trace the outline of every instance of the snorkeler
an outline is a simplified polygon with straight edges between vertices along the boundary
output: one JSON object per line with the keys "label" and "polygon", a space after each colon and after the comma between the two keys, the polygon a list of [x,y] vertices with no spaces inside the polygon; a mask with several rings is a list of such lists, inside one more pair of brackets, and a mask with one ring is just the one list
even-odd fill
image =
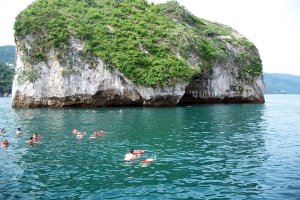
{"label": "snorkeler", "polygon": [[26,143],[31,144],[37,144],[36,140],[32,137],[30,137],[29,140],[26,141]]}
{"label": "snorkeler", "polygon": [[34,133],[33,138],[33,139],[38,140],[36,139],[41,139],[41,135],[37,133]]}
{"label": "snorkeler", "polygon": [[6,147],[7,147],[11,144],[7,141],[9,140],[5,140],[1,142],[1,146]]}
{"label": "snorkeler", "polygon": [[22,128],[17,128],[16,133],[17,134],[22,134],[24,132],[20,129]]}
{"label": "snorkeler", "polygon": [[105,135],[105,133],[102,129],[101,131],[97,132],[98,131],[94,132],[93,133],[91,136],[93,138],[94,138],[101,135]]}
{"label": "snorkeler", "polygon": [[132,148],[131,150],[130,148],[129,153],[126,154],[124,158],[125,161],[132,161],[136,159],[137,157],[138,159],[138,156],[134,154],[134,150]]}
{"label": "snorkeler", "polygon": [[75,137],[78,139],[82,139],[86,134],[86,132],[82,132],[77,130],[78,129],[73,129],[72,133],[77,136]]}

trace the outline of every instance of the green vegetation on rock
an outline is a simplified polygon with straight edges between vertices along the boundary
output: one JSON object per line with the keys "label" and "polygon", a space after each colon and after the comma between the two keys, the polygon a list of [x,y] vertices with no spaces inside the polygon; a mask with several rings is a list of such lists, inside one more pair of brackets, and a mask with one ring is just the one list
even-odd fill
{"label": "green vegetation on rock", "polygon": [[35,81],[39,77],[37,69],[33,68],[32,66],[27,64],[28,65],[26,65],[18,72],[20,73],[17,79],[18,83],[21,84],[27,82],[25,81],[29,81],[31,83]]}
{"label": "green vegetation on rock", "polygon": [[[233,34],[234,30],[229,27],[198,18],[187,11],[175,1],[171,1],[164,4],[148,4],[146,0],[37,0],[25,10],[18,15],[15,25],[15,36],[20,40],[25,39],[28,35],[35,39],[32,42],[32,48],[28,49],[24,46],[22,48],[24,52],[24,59],[33,64],[46,60],[49,49],[54,47],[61,57],[69,47],[69,39],[73,37],[83,41],[85,45],[85,52],[99,57],[104,60],[106,64],[112,68],[116,68],[135,83],[148,86],[165,85],[170,85],[181,80],[189,80],[204,68],[209,67],[216,61],[227,59],[229,52],[226,46],[227,41],[221,37],[226,36],[231,37],[230,42],[242,47],[246,51],[255,48],[248,40],[235,38]],[[248,57],[239,59],[241,65],[245,63],[248,67],[243,72],[256,74],[261,71],[261,61],[256,59],[248,63],[250,53]],[[73,72],[70,68],[63,76]]]}

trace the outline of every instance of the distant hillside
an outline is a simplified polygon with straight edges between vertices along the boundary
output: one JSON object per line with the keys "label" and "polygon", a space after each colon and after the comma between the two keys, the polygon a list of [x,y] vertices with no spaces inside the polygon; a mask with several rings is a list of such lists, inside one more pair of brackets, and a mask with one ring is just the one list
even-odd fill
{"label": "distant hillside", "polygon": [[15,46],[9,45],[5,45],[7,46],[0,46],[0,62],[11,64],[14,64],[15,60]]}
{"label": "distant hillside", "polygon": [[267,94],[281,93],[288,94],[300,94],[300,76],[297,76],[288,74],[268,73],[264,73],[264,80],[266,89],[265,92]]}
{"label": "distant hillside", "polygon": [[14,69],[5,64],[0,62],[0,96],[1,96],[5,93],[11,93],[12,87],[13,76],[14,74]]}

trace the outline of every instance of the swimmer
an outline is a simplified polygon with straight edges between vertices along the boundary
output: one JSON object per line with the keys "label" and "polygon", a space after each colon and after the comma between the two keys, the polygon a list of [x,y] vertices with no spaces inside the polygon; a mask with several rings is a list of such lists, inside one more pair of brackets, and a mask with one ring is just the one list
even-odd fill
{"label": "swimmer", "polygon": [[76,130],[78,129],[73,129],[72,133],[75,135],[85,135],[86,133],[87,132],[83,132]]}
{"label": "swimmer", "polygon": [[101,135],[105,135],[105,133],[102,129],[100,132],[95,132],[90,136],[95,137]]}
{"label": "swimmer", "polygon": [[0,133],[6,133],[5,127],[4,129],[3,127],[0,131]]}
{"label": "swimmer", "polygon": [[143,150],[134,150],[132,153],[135,155],[140,155],[145,153],[145,151]]}
{"label": "swimmer", "polygon": [[98,132],[94,132],[90,137],[90,139],[96,139],[98,135]]}
{"label": "swimmer", "polygon": [[33,139],[38,140],[36,139],[41,139],[41,135],[37,133],[34,133],[33,138]]}
{"label": "swimmer", "polygon": [[32,137],[31,136],[27,142],[26,140],[26,143],[31,144],[37,144],[37,141]]}
{"label": "swimmer", "polygon": [[76,135],[85,135],[86,133],[87,132],[83,132],[76,130],[78,129],[73,129],[72,133]]}
{"label": "swimmer", "polygon": [[18,133],[18,135],[23,133],[24,132],[20,129],[22,128],[17,128],[16,133],[17,135]]}
{"label": "swimmer", "polygon": [[11,144],[7,141],[9,140],[5,140],[1,142],[1,146],[6,147],[7,147]]}
{"label": "swimmer", "polygon": [[78,139],[82,139],[86,134],[86,132],[82,132],[75,129],[73,129],[72,133],[77,136],[75,137]]}
{"label": "swimmer", "polygon": [[102,129],[101,131],[97,132],[98,131],[94,132],[93,133],[90,137],[90,139],[97,139],[97,136],[105,135],[105,133]]}
{"label": "swimmer", "polygon": [[136,159],[137,157],[138,159],[138,156],[132,153],[135,151],[132,149],[131,150],[130,148],[129,153],[126,154],[124,160],[127,161],[132,161]]}

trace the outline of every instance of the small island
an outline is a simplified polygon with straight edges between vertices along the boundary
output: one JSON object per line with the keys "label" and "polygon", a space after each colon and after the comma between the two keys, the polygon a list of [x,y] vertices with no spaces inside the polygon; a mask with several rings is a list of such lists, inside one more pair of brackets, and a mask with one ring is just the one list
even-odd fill
{"label": "small island", "polygon": [[221,24],[196,17],[175,1],[171,1],[163,4],[150,4],[145,0],[92,0],[88,1],[84,0],[37,0],[17,16],[15,24],[16,58],[16,69],[12,92],[12,106],[17,107],[66,107],[71,106],[82,107],[123,106],[173,106],[185,104],[214,103],[264,103],[262,69],[262,63],[257,49],[254,44],[230,27]]}

